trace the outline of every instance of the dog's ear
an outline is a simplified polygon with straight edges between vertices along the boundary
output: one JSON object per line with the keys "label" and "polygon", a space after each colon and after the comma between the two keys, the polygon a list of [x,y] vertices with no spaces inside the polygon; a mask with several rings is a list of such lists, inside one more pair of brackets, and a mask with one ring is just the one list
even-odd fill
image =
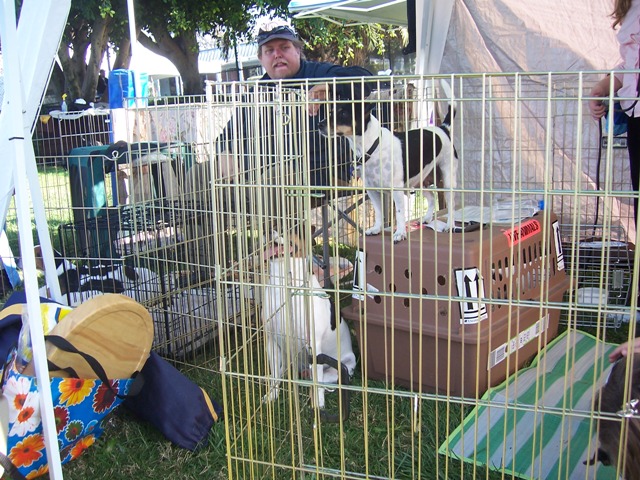
{"label": "dog's ear", "polygon": [[307,250],[303,235],[299,232],[290,232],[289,237],[290,235],[290,241],[291,247],[295,256],[306,257],[307,255]]}
{"label": "dog's ear", "polygon": [[346,83],[340,84],[336,86],[336,95],[338,100],[348,101],[352,101],[356,102],[367,98],[369,91],[365,88],[363,92],[363,85],[357,82],[353,83]]}
{"label": "dog's ear", "polygon": [[607,452],[602,449],[603,448],[599,448],[594,454],[591,459],[583,461],[583,464],[588,465],[594,465],[600,462],[604,465],[607,466],[611,465],[611,460]]}

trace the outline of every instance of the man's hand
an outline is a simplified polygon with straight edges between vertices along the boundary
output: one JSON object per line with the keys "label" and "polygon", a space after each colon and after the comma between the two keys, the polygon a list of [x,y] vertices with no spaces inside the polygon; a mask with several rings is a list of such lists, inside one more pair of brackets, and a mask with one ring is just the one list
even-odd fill
{"label": "man's hand", "polygon": [[328,84],[314,85],[308,92],[308,102],[309,100],[308,111],[309,115],[313,116],[317,115],[321,106],[321,102],[326,101],[327,99]]}

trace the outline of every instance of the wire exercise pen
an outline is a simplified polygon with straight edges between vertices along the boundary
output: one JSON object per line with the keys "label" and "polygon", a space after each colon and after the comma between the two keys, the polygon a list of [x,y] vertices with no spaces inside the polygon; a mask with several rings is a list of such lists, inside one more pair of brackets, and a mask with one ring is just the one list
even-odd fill
{"label": "wire exercise pen", "polygon": [[[88,196],[59,224],[59,246],[64,257],[86,267],[111,263],[128,266],[148,281],[129,284],[130,293],[153,311],[157,350],[187,367],[206,368],[221,377],[230,478],[476,478],[501,478],[505,472],[536,479],[553,457],[548,475],[572,474],[571,478],[614,478],[616,469],[581,465],[594,451],[598,414],[592,412],[593,393],[606,377],[605,346],[576,348],[587,341],[576,335],[585,327],[606,342],[608,331],[636,317],[636,238],[626,150],[614,148],[611,136],[596,165],[602,143],[597,126],[585,115],[583,90],[598,74],[556,73],[501,75],[455,75],[443,77],[451,84],[457,114],[451,132],[460,162],[456,201],[457,231],[437,233],[411,221],[408,240],[393,245],[389,231],[370,238],[361,233],[373,221],[361,180],[335,181],[353,164],[337,165],[339,143],[329,139],[330,181],[317,185],[308,159],[317,137],[309,135],[308,99],[287,81],[269,85],[253,82],[208,85],[207,96],[124,110],[129,142],[115,158],[106,148],[91,151],[82,182],[104,181],[105,201],[99,209]],[[283,313],[288,316],[305,315],[314,323],[312,275],[322,281],[349,326],[357,362],[353,377],[326,394],[327,413],[342,413],[330,424],[310,402],[319,384],[308,376],[308,350],[290,352],[276,401],[264,402],[270,391],[265,325],[261,312],[275,230],[287,240],[291,232],[299,233],[307,253],[301,286],[284,277]],[[376,112],[397,131],[435,121],[449,102],[438,88],[440,77],[377,78]],[[490,432],[494,426],[477,408],[491,408],[514,415],[529,410],[536,412],[532,422],[558,432],[546,440],[518,437],[517,419],[504,417],[501,446],[470,453],[452,439],[457,434],[476,444],[473,432]],[[525,389],[529,364],[536,374],[532,384],[542,392],[552,380],[562,387],[562,395],[488,397],[486,391],[508,379],[512,393]],[[537,356],[550,342],[562,354],[563,370],[558,380]],[[406,190],[411,219],[418,219],[430,197]],[[515,467],[509,456],[511,442],[528,445],[529,466]],[[234,130],[229,158],[221,155],[220,137],[230,125]],[[69,179],[62,174],[50,190],[71,198]],[[295,252],[276,244],[285,266],[296,260]],[[586,351],[595,352],[588,370],[579,363]],[[302,298],[304,313],[295,311],[293,298]],[[565,400],[577,396],[582,400],[574,405]]]}
{"label": "wire exercise pen", "polygon": [[73,148],[109,144],[111,139],[112,130],[109,110],[92,108],[86,110],[67,112],[57,110],[41,115],[36,123],[33,135],[34,153],[41,164],[49,164],[61,161]]}

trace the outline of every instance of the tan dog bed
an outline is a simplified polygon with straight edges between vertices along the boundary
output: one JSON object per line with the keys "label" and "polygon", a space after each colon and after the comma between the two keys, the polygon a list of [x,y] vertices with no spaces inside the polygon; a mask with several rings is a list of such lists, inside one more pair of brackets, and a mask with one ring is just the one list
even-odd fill
{"label": "tan dog bed", "polygon": [[[105,294],[88,300],[69,313],[49,332],[48,336],[56,336],[64,338],[78,350],[96,359],[103,367],[108,379],[121,379],[131,377],[133,373],[141,370],[149,355],[153,339],[153,324],[151,316],[145,307],[129,297],[117,294]],[[81,355],[64,351],[47,340],[46,347],[48,361],[61,369],[49,372],[51,376],[65,377],[70,375],[62,369],[71,368],[79,378],[89,379],[98,377],[94,370]],[[27,375],[34,375],[33,361],[28,364],[23,373]]]}

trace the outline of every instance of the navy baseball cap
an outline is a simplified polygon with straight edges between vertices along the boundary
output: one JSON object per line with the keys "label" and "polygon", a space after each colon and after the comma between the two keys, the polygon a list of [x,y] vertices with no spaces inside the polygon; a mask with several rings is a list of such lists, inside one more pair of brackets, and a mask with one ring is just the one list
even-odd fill
{"label": "navy baseball cap", "polygon": [[257,37],[258,47],[260,47],[266,43],[272,40],[277,39],[281,39],[290,40],[294,42],[299,42],[300,40],[298,36],[292,28],[286,25],[277,25],[269,29],[269,26],[261,28],[258,33]]}

